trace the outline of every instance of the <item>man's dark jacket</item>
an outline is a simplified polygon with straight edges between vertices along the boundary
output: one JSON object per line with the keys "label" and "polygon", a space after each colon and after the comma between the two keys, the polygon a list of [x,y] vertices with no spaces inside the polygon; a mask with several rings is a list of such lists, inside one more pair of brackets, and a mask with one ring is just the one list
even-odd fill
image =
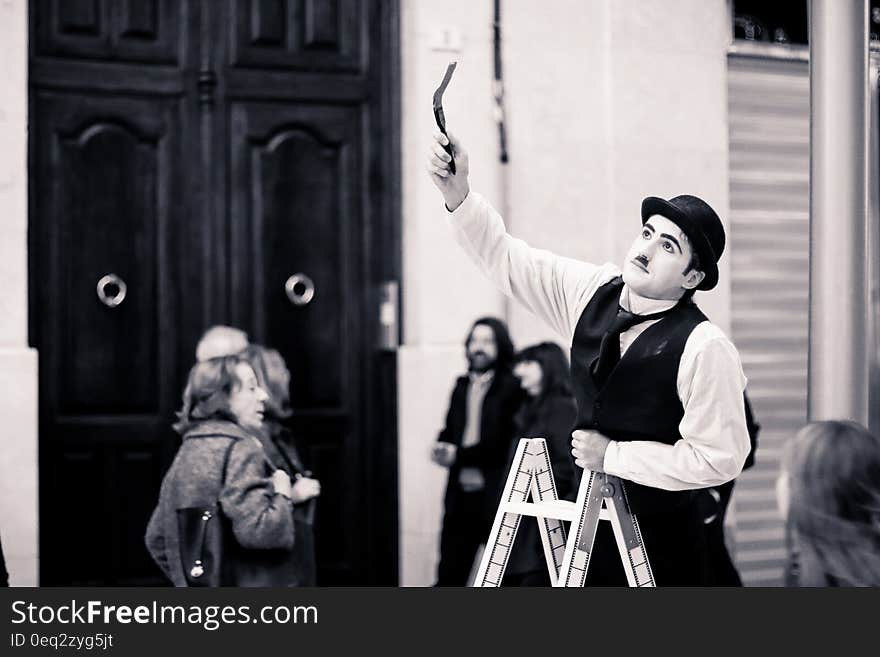
{"label": "man's dark jacket", "polygon": [[467,402],[467,393],[470,382],[468,376],[459,377],[453,390],[444,429],[439,433],[438,440],[458,446],[456,460],[450,468],[445,500],[446,513],[453,513],[461,491],[457,481],[462,467],[471,466],[481,469],[485,482],[484,509],[487,527],[491,526],[504,476],[508,450],[515,433],[514,417],[523,398],[523,394],[518,381],[508,369],[497,369],[484,398],[482,408],[479,441],[476,445],[462,448],[461,444],[466,422]]}

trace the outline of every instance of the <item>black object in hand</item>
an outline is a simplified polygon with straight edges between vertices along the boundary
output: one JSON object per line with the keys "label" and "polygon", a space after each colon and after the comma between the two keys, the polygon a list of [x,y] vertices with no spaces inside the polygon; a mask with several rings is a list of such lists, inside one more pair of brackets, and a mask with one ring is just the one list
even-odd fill
{"label": "black object in hand", "polygon": [[[442,105],[442,96],[451,79],[453,73],[458,63],[454,61],[448,65],[443,79],[440,85],[434,93],[433,100],[433,109],[436,122],[438,127],[443,134],[447,136],[445,116]],[[452,174],[456,175],[456,167],[452,149],[451,143],[447,143],[443,148],[450,156],[449,168]]]}

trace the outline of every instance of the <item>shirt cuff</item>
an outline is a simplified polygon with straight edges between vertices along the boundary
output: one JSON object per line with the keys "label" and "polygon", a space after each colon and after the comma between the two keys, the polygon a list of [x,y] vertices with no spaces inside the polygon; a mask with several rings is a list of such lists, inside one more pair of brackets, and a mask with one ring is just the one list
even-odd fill
{"label": "shirt cuff", "polygon": [[615,476],[623,476],[623,455],[621,452],[621,442],[611,440],[609,443],[605,452],[603,463],[603,471],[607,474]]}
{"label": "shirt cuff", "polygon": [[454,216],[459,217],[463,214],[469,214],[477,203],[478,205],[477,194],[470,190],[465,198],[455,210],[450,210],[444,202],[444,206],[448,212]]}

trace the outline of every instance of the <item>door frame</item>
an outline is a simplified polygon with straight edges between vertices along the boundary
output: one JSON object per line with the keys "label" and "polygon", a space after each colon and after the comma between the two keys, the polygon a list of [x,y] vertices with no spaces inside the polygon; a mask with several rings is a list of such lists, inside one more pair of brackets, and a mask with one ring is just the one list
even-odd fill
{"label": "door frame", "polygon": [[[380,279],[373,282],[374,299],[367,300],[376,313],[371,337],[374,345],[379,343],[379,313],[382,281],[398,282],[397,318],[403,317],[401,179],[401,138],[402,120],[401,111],[400,18],[400,0],[381,0],[380,23],[379,27],[381,59],[374,71],[384,72],[378,84],[378,109],[381,129],[374,142],[383,150],[379,161],[385,163],[388,172],[382,178],[381,191],[374,195],[372,212],[374,219],[375,238],[381,243],[371,245],[369,251],[373,258],[372,269]],[[379,447],[367,471],[379,479],[373,483],[378,495],[394,513],[376,512],[370,520],[380,528],[377,534],[386,538],[383,544],[375,546],[377,554],[367,554],[367,563],[374,564],[375,571],[369,575],[370,583],[399,585],[399,460],[397,392],[398,372],[396,350],[381,351],[376,349],[377,376],[372,379],[381,383],[373,388],[378,395],[375,428],[368,432],[368,440],[374,439]],[[402,322],[398,319],[394,340],[399,345],[402,341]]]}

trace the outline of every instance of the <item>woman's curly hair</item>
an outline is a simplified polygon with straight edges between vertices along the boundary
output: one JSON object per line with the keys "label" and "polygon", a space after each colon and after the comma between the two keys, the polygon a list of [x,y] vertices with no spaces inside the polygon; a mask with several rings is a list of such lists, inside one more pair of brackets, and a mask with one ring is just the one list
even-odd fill
{"label": "woman's curly hair", "polygon": [[235,422],[236,418],[231,410],[229,401],[231,393],[242,384],[235,369],[240,362],[247,362],[243,357],[235,355],[210,358],[210,359],[196,363],[190,371],[183,395],[183,406],[177,414],[178,421],[174,425],[174,429],[182,435],[191,429],[196,423],[208,420],[225,420]]}

